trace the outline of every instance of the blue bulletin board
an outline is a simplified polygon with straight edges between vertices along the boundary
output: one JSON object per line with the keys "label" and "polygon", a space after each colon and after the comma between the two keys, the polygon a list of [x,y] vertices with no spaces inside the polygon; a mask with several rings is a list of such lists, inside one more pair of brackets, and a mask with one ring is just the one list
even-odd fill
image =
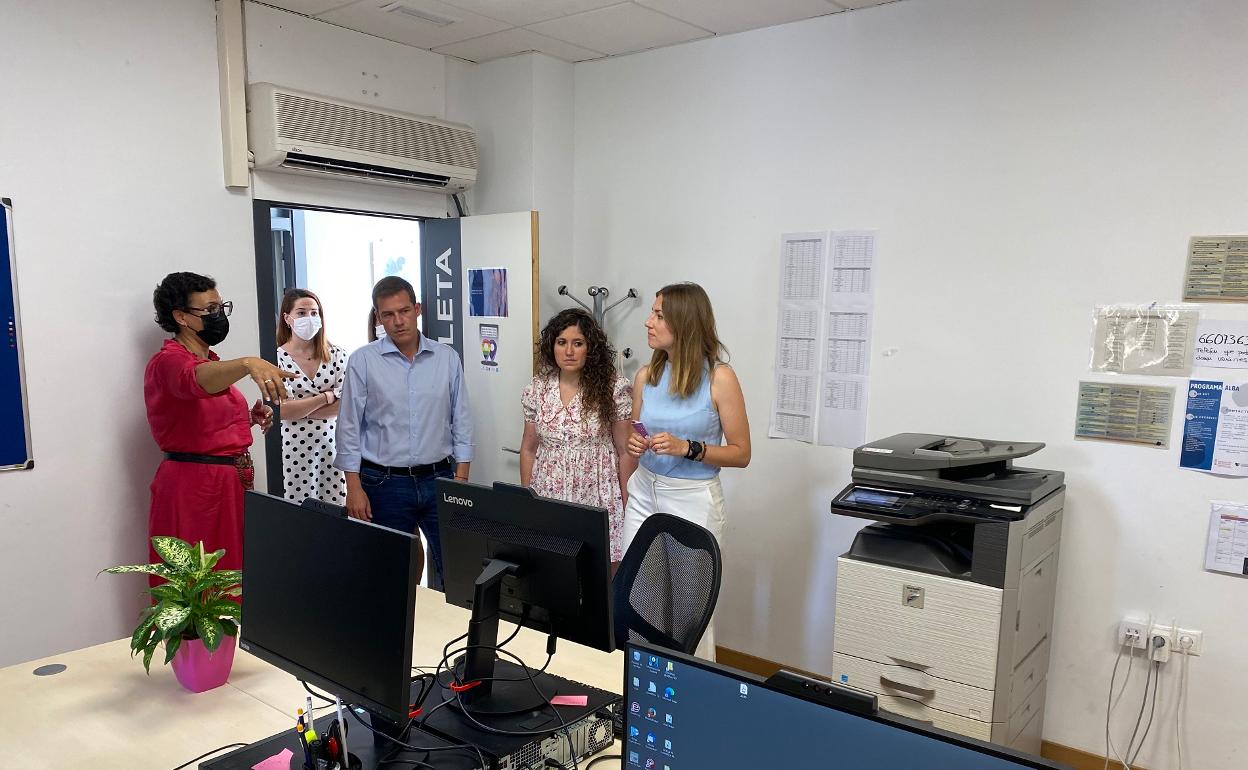
{"label": "blue bulletin board", "polygon": [[0,470],[21,470],[33,467],[23,364],[13,233],[12,202],[7,198],[0,198],[0,307]]}

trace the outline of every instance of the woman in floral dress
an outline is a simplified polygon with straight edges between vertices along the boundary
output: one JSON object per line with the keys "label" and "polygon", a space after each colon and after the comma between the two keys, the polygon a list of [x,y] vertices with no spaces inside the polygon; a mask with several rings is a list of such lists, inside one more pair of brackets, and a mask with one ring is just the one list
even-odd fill
{"label": "woman in floral dress", "polygon": [[574,308],[555,314],[542,331],[537,356],[537,374],[523,392],[522,401],[525,423],[520,455],[521,483],[542,496],[604,508],[608,511],[613,565],[622,559],[624,490],[637,462],[627,451],[632,400],[630,383],[617,372],[614,352],[601,328],[588,313]]}

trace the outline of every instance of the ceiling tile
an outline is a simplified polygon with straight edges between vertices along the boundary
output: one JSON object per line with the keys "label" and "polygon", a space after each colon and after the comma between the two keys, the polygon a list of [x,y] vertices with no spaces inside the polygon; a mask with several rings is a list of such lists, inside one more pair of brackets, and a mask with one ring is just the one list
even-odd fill
{"label": "ceiling tile", "polygon": [[524,29],[516,28],[433,49],[435,52],[479,63],[527,52],[536,51],[572,63],[600,58],[605,54],[583,48]]}
{"label": "ceiling tile", "polygon": [[530,25],[531,30],[579,46],[615,55],[635,52],[710,36],[712,32],[632,3],[623,3],[618,5]]}
{"label": "ceiling tile", "polygon": [[522,26],[617,4],[622,0],[445,0],[449,4],[485,16],[507,22],[516,26]]}
{"label": "ceiling tile", "polygon": [[[321,20],[401,43],[429,49],[497,32],[510,27],[507,23],[481,16],[436,0],[364,0],[318,16]],[[425,14],[437,21],[422,19],[399,10],[389,11],[383,9],[397,5],[417,14]]]}
{"label": "ceiling tile", "polygon": [[842,9],[824,0],[769,0],[762,2],[755,0],[634,0],[639,4],[720,34],[732,33],[791,22],[837,12]]}
{"label": "ceiling tile", "polygon": [[356,0],[262,0],[263,4],[273,6],[307,15],[314,15],[350,4]]}

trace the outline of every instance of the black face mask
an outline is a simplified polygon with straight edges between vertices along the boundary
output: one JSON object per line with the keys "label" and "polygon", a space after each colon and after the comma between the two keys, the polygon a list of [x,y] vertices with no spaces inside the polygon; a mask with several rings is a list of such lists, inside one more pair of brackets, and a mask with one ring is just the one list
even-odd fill
{"label": "black face mask", "polygon": [[207,345],[211,347],[221,343],[227,336],[229,332],[229,320],[225,313],[222,312],[210,315],[205,315],[200,317],[203,324],[203,329],[195,332],[200,339]]}

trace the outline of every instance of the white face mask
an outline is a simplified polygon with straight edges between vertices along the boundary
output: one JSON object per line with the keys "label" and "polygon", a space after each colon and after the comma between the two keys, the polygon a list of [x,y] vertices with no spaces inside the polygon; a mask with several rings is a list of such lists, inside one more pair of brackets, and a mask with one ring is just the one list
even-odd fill
{"label": "white face mask", "polygon": [[291,325],[293,333],[301,339],[306,340],[312,340],[318,333],[322,327],[321,319],[317,316],[302,316],[294,319]]}
{"label": "white face mask", "polygon": [[375,335],[378,340],[385,338],[387,336],[384,325],[375,325]]}

